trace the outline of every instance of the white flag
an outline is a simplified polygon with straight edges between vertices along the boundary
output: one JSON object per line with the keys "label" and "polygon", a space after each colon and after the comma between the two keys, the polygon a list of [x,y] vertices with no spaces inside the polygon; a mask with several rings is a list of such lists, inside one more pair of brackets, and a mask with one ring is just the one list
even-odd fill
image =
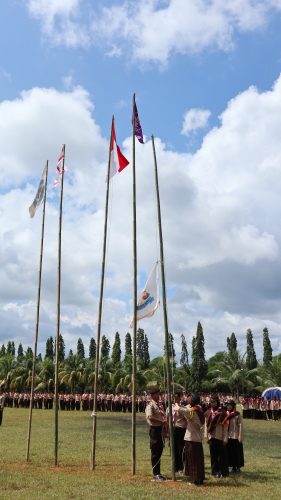
{"label": "white flag", "polygon": [[[150,274],[137,305],[137,321],[144,318],[152,316],[160,304],[159,299],[159,291],[158,268],[158,261],[154,266]],[[133,328],[133,319],[129,327]]]}
{"label": "white flag", "polygon": [[43,200],[46,182],[46,180],[47,164],[44,168],[40,181],[36,195],[34,200],[32,204],[29,208],[30,217],[33,218],[37,209]]}

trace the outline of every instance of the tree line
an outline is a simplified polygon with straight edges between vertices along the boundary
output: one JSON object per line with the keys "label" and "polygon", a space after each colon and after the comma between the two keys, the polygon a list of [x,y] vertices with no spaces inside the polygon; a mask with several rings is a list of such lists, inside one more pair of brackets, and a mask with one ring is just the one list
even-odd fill
{"label": "tree line", "polygon": [[[235,393],[259,394],[268,386],[281,386],[281,354],[273,357],[268,328],[263,328],[263,360],[258,362],[255,350],[252,330],[248,329],[246,333],[246,351],[243,355],[239,350],[236,336],[234,332],[226,339],[226,350],[216,354],[207,360],[205,354],[205,342],[202,324],[198,322],[196,332],[192,340],[190,357],[185,336],[181,334],[181,352],[176,359],[173,335],[169,334],[169,353],[171,361],[174,390],[220,391]],[[130,333],[125,334],[124,355],[122,355],[120,333],[116,332],[112,348],[109,340],[104,334],[101,341],[100,362],[98,385],[99,392],[131,392],[132,359],[132,339]],[[95,371],[96,343],[94,338],[90,339],[87,352],[81,337],[77,342],[76,351],[70,350],[66,356],[65,342],[61,334],[59,340],[59,390],[63,392],[81,392],[93,390]],[[5,390],[21,392],[30,390],[31,384],[33,353],[30,346],[25,351],[20,343],[16,351],[15,341],[9,341],[5,347],[4,343],[0,349],[0,384]],[[137,370],[137,387],[139,392],[145,390],[147,384],[157,382],[165,391],[166,385],[166,365],[167,353],[163,346],[163,355],[150,359],[149,340],[143,329],[137,331],[136,344]],[[39,354],[36,361],[35,391],[54,391],[54,380],[55,342],[51,335],[46,342],[45,355]]]}

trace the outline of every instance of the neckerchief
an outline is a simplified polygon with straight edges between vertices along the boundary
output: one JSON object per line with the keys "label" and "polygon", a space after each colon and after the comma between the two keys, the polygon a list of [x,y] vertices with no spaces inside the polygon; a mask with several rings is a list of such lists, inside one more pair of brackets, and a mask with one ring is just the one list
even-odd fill
{"label": "neckerchief", "polygon": [[215,428],[218,424],[223,422],[226,415],[226,411],[219,407],[214,412],[211,408],[206,414],[206,421],[207,429],[208,433],[211,433]]}

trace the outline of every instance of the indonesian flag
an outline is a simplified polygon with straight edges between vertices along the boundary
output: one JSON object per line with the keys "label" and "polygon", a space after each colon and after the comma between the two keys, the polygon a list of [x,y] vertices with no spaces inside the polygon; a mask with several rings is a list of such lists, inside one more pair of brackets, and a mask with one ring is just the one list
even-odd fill
{"label": "indonesian flag", "polygon": [[117,143],[114,123],[114,119],[112,120],[111,137],[111,144],[110,163],[110,167],[109,178],[113,177],[117,172],[121,172],[129,163],[129,162],[122,153]]}

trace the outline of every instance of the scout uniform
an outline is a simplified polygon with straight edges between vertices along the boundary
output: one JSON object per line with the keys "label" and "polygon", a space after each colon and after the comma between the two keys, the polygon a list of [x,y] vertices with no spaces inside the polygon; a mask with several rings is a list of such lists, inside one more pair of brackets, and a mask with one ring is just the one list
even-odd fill
{"label": "scout uniform", "polygon": [[[163,406],[158,403],[152,399],[147,406],[145,412],[147,422],[149,426],[150,445],[152,470],[154,479],[158,481],[162,481],[166,479],[160,473],[160,463],[164,445],[163,425],[166,423],[166,419],[165,412]],[[158,394],[160,390],[156,387],[150,390],[150,395]]]}

